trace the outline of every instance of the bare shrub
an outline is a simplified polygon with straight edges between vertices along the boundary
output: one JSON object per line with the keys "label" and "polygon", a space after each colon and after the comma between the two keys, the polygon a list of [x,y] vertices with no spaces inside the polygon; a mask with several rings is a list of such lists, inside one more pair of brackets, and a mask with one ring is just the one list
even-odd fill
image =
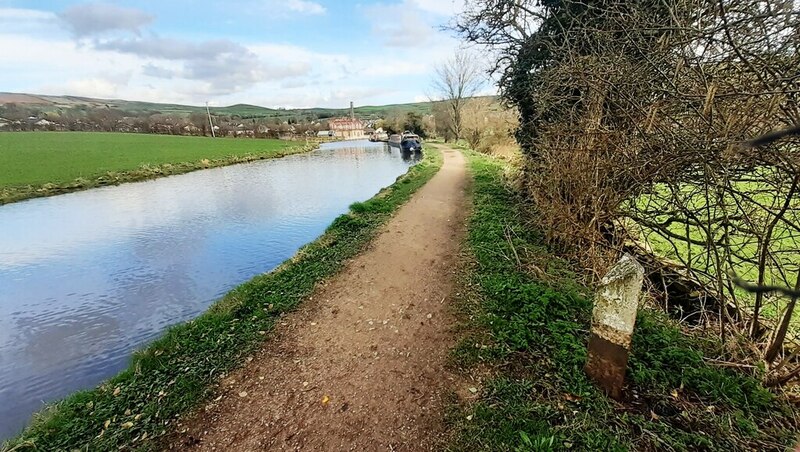
{"label": "bare shrub", "polygon": [[737,318],[748,318],[747,332],[764,350],[767,363],[774,366],[787,335],[779,332],[789,320],[777,322],[782,310],[790,317],[794,303],[778,297],[770,298],[770,321],[764,321],[766,291],[749,292],[734,284],[738,276],[760,287],[774,284],[793,288],[800,263],[797,240],[800,229],[799,159],[800,143],[789,136],[757,146],[742,145],[753,137],[800,123],[798,96],[800,92],[800,16],[793,1],[701,0],[558,2],[497,0],[472,0],[455,27],[469,41],[491,47],[499,56],[495,66],[504,98],[519,110],[521,124],[516,134],[524,152],[524,188],[549,239],[599,274],[616,258],[629,238],[646,239],[655,250],[681,263],[691,277],[703,282],[721,305],[733,304],[736,315],[720,308],[721,332],[741,330]]}
{"label": "bare shrub", "polygon": [[492,154],[517,148],[513,134],[518,125],[517,114],[515,108],[508,108],[495,98],[489,97],[476,97],[468,100],[463,107],[462,118],[462,125],[463,135],[469,144],[471,148],[483,153]]}

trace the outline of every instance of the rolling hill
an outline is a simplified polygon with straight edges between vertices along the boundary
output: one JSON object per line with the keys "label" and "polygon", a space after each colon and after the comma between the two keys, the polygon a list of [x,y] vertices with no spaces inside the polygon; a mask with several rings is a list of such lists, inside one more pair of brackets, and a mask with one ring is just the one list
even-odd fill
{"label": "rolling hill", "polygon": [[[9,104],[32,115],[47,114],[60,116],[69,113],[88,113],[94,110],[109,109],[118,111],[127,116],[146,116],[157,114],[188,116],[194,113],[205,113],[205,107],[163,103],[155,103],[114,99],[102,99],[72,96],[57,96],[0,92],[0,107],[8,108]],[[211,107],[211,114],[233,116],[243,119],[305,120],[329,118],[349,114],[349,108],[336,109],[324,108],[290,109],[276,109],[246,104],[238,104],[224,107]],[[431,111],[432,102],[400,104],[377,106],[361,106],[355,108],[355,114],[361,118],[377,118],[410,112],[428,115]]]}

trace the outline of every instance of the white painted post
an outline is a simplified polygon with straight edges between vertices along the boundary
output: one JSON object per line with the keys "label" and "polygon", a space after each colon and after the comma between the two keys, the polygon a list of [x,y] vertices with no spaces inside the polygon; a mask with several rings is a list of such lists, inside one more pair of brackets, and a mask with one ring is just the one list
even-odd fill
{"label": "white painted post", "polygon": [[208,102],[206,102],[207,114],[211,130],[212,136],[212,138],[215,138],[214,124],[213,124],[211,116]]}
{"label": "white painted post", "polygon": [[597,290],[593,314],[587,361],[585,371],[609,396],[615,399],[621,398],[625,374],[644,275],[644,269],[630,254],[625,254],[609,271],[602,280]]}

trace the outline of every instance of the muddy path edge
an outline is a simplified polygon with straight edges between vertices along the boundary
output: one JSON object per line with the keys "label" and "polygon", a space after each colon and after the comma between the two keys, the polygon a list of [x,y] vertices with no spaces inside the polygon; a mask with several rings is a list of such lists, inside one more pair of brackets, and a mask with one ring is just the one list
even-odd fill
{"label": "muddy path edge", "polygon": [[318,286],[299,309],[282,317],[273,337],[241,367],[221,380],[209,402],[178,421],[177,430],[163,447],[175,450],[437,450],[445,446],[447,429],[443,422],[448,396],[454,379],[447,370],[447,358],[455,340],[450,302],[457,288],[456,273],[466,226],[469,180],[463,155],[447,148],[443,168],[385,224],[366,250],[349,261],[341,271]]}

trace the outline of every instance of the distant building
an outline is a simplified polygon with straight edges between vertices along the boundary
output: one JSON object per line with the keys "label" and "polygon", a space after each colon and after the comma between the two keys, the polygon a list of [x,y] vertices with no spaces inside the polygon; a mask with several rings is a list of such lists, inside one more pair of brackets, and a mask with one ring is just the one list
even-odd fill
{"label": "distant building", "polygon": [[352,101],[350,104],[350,117],[335,118],[328,121],[329,127],[336,137],[346,139],[359,139],[366,138],[364,121],[355,118],[353,103]]}
{"label": "distant building", "polygon": [[329,127],[336,137],[347,139],[357,139],[366,137],[364,130],[364,122],[359,119],[349,118],[337,118],[328,121]]}

